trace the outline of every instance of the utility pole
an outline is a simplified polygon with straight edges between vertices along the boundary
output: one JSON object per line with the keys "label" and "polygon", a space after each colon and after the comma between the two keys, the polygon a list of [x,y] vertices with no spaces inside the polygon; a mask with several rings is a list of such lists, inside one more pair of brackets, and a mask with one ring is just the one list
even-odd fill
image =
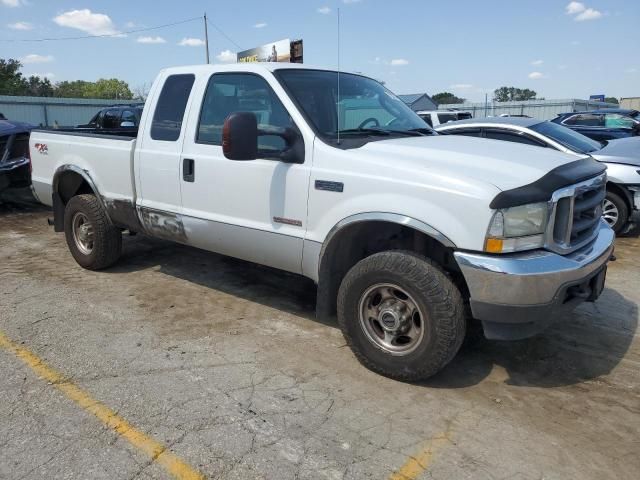
{"label": "utility pole", "polygon": [[205,38],[206,58],[206,63],[208,64],[210,63],[209,54],[209,42],[208,35],[207,16],[205,11],[204,16],[204,22]]}

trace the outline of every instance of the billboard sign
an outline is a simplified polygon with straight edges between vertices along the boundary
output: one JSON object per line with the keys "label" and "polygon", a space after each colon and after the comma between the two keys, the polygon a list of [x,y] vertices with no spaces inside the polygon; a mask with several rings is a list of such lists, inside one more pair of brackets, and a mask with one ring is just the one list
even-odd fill
{"label": "billboard sign", "polygon": [[290,39],[285,39],[275,42],[274,42],[258,47],[240,52],[237,55],[237,60],[239,63],[248,62],[290,62],[291,55],[290,48]]}
{"label": "billboard sign", "polygon": [[589,100],[603,102],[605,101],[605,95],[603,94],[600,94],[596,95],[591,95],[589,99]]}
{"label": "billboard sign", "polygon": [[237,53],[237,63],[258,62],[274,62],[297,63],[302,63],[303,47],[302,40],[291,41],[287,38],[258,47]]}

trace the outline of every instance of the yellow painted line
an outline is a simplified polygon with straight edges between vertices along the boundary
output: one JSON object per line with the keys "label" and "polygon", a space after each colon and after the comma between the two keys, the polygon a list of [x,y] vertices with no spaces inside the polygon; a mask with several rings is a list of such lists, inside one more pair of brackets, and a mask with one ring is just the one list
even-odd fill
{"label": "yellow painted line", "polygon": [[424,446],[418,454],[409,458],[404,465],[390,476],[388,480],[415,480],[431,466],[436,451],[451,443],[448,431],[439,434],[431,438]]}
{"label": "yellow painted line", "polygon": [[96,417],[106,426],[128,441],[132,445],[143,452],[153,461],[160,465],[175,478],[181,480],[201,480],[206,477],[175,455],[167,450],[165,446],[137,429],[111,409],[93,398],[86,392],[65,377],[60,373],[47,365],[38,357],[27,349],[11,341],[4,333],[0,332],[0,347],[14,354],[36,373],[41,378],[47,381],[67,397],[82,408]]}

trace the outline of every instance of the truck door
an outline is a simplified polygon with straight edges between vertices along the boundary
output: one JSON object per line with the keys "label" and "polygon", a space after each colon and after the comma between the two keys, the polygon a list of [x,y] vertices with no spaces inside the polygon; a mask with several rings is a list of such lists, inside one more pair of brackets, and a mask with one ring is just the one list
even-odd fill
{"label": "truck door", "polygon": [[[303,239],[306,227],[307,203],[311,158],[307,158],[303,164],[293,164],[270,158],[261,158],[250,161],[233,161],[224,157],[222,149],[222,131],[224,122],[228,115],[236,111],[252,112],[257,116],[259,128],[278,127],[295,127],[293,120],[283,103],[265,78],[253,73],[215,73],[208,79],[203,79],[202,92],[203,101],[199,111],[194,107],[189,120],[189,134],[183,146],[181,172],[183,219],[190,244],[224,254],[297,273],[301,272]],[[286,148],[285,140],[277,136],[266,135],[259,138],[260,152],[276,152]]]}
{"label": "truck door", "polygon": [[[143,207],[143,218],[152,218],[156,227],[163,227],[165,220],[157,219],[165,213],[178,213],[181,208],[180,156],[184,135],[183,121],[189,103],[189,99],[195,79],[194,74],[175,74],[167,77],[160,89],[156,89],[148,100],[151,105],[155,105],[155,111],[147,112],[144,130],[140,130],[136,153],[137,187],[138,205]],[[169,235],[160,235],[175,239]],[[145,224],[148,230],[151,225]],[[158,230],[153,234],[160,234]]]}

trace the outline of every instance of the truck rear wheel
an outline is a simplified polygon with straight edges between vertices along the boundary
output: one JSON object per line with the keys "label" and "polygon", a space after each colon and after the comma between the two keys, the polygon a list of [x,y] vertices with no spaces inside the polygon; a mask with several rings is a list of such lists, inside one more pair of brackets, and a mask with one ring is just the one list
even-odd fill
{"label": "truck rear wheel", "polygon": [[345,339],[361,363],[374,372],[402,381],[415,381],[425,379],[435,374],[451,361],[458,351],[465,337],[464,303],[460,292],[450,279],[430,260],[412,252],[389,251],[372,255],[358,262],[347,274],[341,284],[338,295],[338,320]]}
{"label": "truck rear wheel", "polygon": [[96,197],[89,194],[85,194],[72,197],[65,208],[64,223],[65,236],[70,252],[78,264],[84,268],[91,270],[98,270],[106,268],[114,264],[120,256],[122,245],[122,236],[120,230],[112,225]]}

